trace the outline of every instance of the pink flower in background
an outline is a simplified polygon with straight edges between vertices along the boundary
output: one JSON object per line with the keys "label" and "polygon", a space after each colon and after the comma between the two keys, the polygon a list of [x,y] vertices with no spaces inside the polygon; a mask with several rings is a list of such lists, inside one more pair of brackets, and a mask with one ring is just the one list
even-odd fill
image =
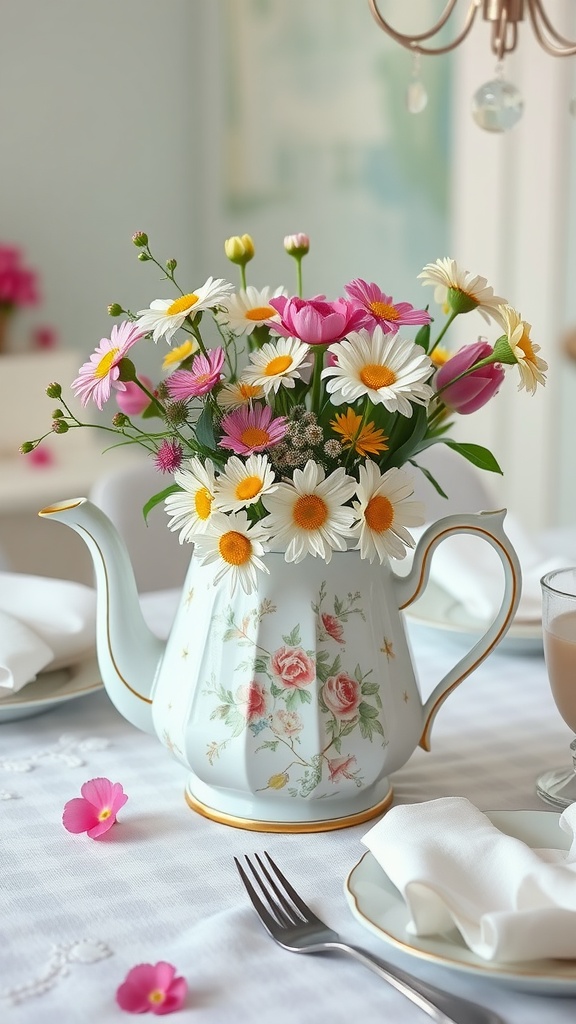
{"label": "pink flower in background", "polygon": [[505,375],[503,367],[498,363],[493,363],[474,370],[465,377],[452,383],[459,375],[465,372],[476,363],[492,355],[492,347],[486,341],[479,341],[462,348],[451,358],[447,360],[437,372],[434,379],[435,392],[442,390],[440,397],[447,407],[463,415],[475,412],[487,403],[499,390]]}
{"label": "pink flower in background", "polygon": [[283,646],[274,652],[271,659],[271,668],[273,673],[285,687],[291,687],[298,689],[311,684],[316,676],[315,663],[302,648]]}
{"label": "pink flower in background", "polygon": [[112,326],[111,339],[102,339],[90,359],[80,368],[78,377],[71,384],[76,396],[79,397],[84,407],[92,397],[100,411],[104,404],[110,397],[113,388],[124,392],[127,385],[119,380],[120,371],[118,365],[132,346],[146,334],[138,324],[126,320],[122,324]]}
{"label": "pink flower in background", "polygon": [[431,316],[424,310],[415,309],[410,303],[404,302],[395,303],[391,296],[386,295],[375,282],[369,283],[361,279],[355,279],[345,286],[345,290],[356,308],[364,310],[369,318],[368,331],[379,325],[385,333],[396,333],[401,325],[423,325],[431,322]]}
{"label": "pink flower in background", "polygon": [[156,467],[160,473],[172,473],[179,469],[181,465],[183,457],[183,450],[180,444],[175,440],[164,439],[160,445],[154,460]]}
{"label": "pink flower in background", "polygon": [[242,710],[248,722],[253,722],[265,717],[267,710],[267,693],[265,687],[255,680],[248,685],[241,685],[236,692],[236,699],[239,704],[243,706]]}
{"label": "pink flower in background", "polygon": [[27,454],[27,462],[39,468],[49,467],[55,464],[55,457],[53,453],[50,449],[45,447],[43,448],[37,447]]}
{"label": "pink flower in background", "polygon": [[[119,408],[125,415],[130,416],[139,415],[147,409],[151,403],[151,400],[134,381],[126,381],[124,390],[116,393],[116,401]],[[138,378],[150,392],[154,392],[154,383],[146,376],[142,374]]]}
{"label": "pink flower in background", "polygon": [[57,347],[58,339],[58,335],[54,328],[46,326],[35,327],[32,333],[32,341],[35,348],[42,350],[51,350]]}
{"label": "pink flower in background", "polygon": [[238,455],[255,453],[264,451],[278,443],[285,436],[287,420],[285,416],[273,418],[272,407],[266,406],[242,407],[231,412],[224,416],[221,423],[223,434],[219,442],[220,446],[231,449]]}
{"label": "pink flower in background", "polygon": [[329,710],[339,719],[348,720],[355,717],[361,698],[361,688],[359,682],[343,672],[328,678],[322,689],[322,697]]}
{"label": "pink flower in background", "polygon": [[295,337],[308,344],[329,344],[340,340],[352,331],[356,331],[367,326],[369,318],[365,310],[356,307],[346,299],[340,299],[329,303],[324,296],[317,296],[310,300],[292,297],[279,296],[271,299],[269,304],[280,314],[280,321],[272,320],[268,322],[273,331],[287,337]]}
{"label": "pink flower in background", "polygon": [[221,347],[209,350],[207,356],[200,354],[195,356],[190,370],[180,369],[167,378],[166,383],[171,398],[176,401],[185,401],[191,398],[204,395],[211,391],[220,380],[225,356],[224,349]]}
{"label": "pink flower in background", "polygon": [[64,826],[68,831],[76,834],[86,832],[90,838],[97,839],[109,830],[116,821],[118,812],[124,805],[128,799],[120,783],[112,783],[108,778],[94,778],[84,783],[81,788],[82,797],[72,799],[65,804],[62,820]]}
{"label": "pink flower in background", "polygon": [[334,616],[328,613],[322,613],[321,618],[322,624],[326,632],[331,638],[340,643],[344,643],[343,627],[340,621]]}
{"label": "pink flower in background", "polygon": [[116,991],[116,1000],[121,1009],[131,1013],[142,1013],[150,1011],[158,1016],[179,1010],[184,1004],[188,987],[185,978],[176,976],[176,968],[168,962],[160,961],[154,965],[146,963],[137,965],[129,971],[124,981]]}
{"label": "pink flower in background", "polygon": [[5,306],[9,308],[36,305],[39,300],[37,289],[37,274],[23,267],[21,263],[21,252],[17,247],[0,245],[0,306]]}

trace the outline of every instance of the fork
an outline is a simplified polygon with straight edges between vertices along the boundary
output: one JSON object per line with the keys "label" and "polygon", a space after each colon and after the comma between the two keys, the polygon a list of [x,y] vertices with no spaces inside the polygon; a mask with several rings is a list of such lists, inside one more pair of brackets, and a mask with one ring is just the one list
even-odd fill
{"label": "fork", "polygon": [[257,865],[245,854],[244,860],[267,902],[266,906],[239,859],[234,857],[236,866],[249,897],[266,931],[284,949],[298,953],[340,952],[349,955],[376,973],[430,1016],[438,1024],[504,1024],[504,1020],[490,1009],[421,981],[393,965],[341,940],[340,936],[315,915],[289,882],[265,850],[266,864],[259,854],[253,855]]}

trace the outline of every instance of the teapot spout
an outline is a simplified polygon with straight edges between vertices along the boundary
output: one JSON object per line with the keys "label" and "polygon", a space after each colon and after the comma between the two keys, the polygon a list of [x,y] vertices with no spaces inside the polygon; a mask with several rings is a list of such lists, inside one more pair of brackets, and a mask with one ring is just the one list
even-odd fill
{"label": "teapot spout", "polygon": [[139,729],[154,734],[151,693],[165,645],[149,629],[142,616],[134,574],[125,544],[109,518],[88,499],[82,497],[62,501],[44,508],[38,513],[40,517],[61,522],[71,527],[81,536],[89,549],[93,559],[97,589],[97,651],[99,667],[104,685],[112,701],[123,716]]}

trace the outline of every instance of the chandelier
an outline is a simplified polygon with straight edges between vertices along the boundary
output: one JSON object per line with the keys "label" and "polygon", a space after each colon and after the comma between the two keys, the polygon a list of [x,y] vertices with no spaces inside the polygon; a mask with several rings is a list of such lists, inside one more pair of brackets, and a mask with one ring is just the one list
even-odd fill
{"label": "chandelier", "polygon": [[[453,50],[468,36],[480,10],[485,21],[491,23],[491,48],[497,60],[496,77],[479,88],[472,99],[472,115],[479,126],[491,132],[503,132],[513,127],[521,117],[523,110],[523,100],[518,88],[504,78],[504,58],[517,47],[519,25],[527,14],[537,41],[548,54],[555,56],[570,56],[576,54],[576,42],[567,39],[554,27],[543,6],[545,0],[468,0],[468,8],[463,24],[451,41],[443,45],[428,45],[430,41],[447,25],[458,4],[458,0],[448,0],[437,22],[427,30],[415,35],[408,35],[394,29],[380,11],[377,0],[368,0],[371,11],[379,27],[394,40],[414,54],[413,76],[407,90],[407,105],[410,112],[419,113],[427,105],[427,95],[419,76],[419,55],[441,55]],[[467,4],[465,0],[460,10]]]}

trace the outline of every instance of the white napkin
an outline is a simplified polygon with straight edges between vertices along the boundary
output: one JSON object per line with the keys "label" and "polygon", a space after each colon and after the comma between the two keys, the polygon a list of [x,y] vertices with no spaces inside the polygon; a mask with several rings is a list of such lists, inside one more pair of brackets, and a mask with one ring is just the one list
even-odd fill
{"label": "white napkin", "polygon": [[560,819],[560,827],[570,835],[572,843],[569,852],[557,850],[532,850],[525,844],[500,832],[487,817],[465,798],[449,797],[416,804],[394,806],[362,839],[406,901],[411,917],[409,931],[420,936],[442,933],[456,927],[471,950],[483,959],[505,962],[523,961],[544,958],[576,958],[576,803],[566,809]]}
{"label": "white napkin", "polygon": [[0,572],[0,694],[7,695],[16,691],[34,678],[37,672],[46,669],[54,670],[71,665],[90,654],[94,650],[96,631],[96,593],[92,588],[71,581],[14,573]]}

